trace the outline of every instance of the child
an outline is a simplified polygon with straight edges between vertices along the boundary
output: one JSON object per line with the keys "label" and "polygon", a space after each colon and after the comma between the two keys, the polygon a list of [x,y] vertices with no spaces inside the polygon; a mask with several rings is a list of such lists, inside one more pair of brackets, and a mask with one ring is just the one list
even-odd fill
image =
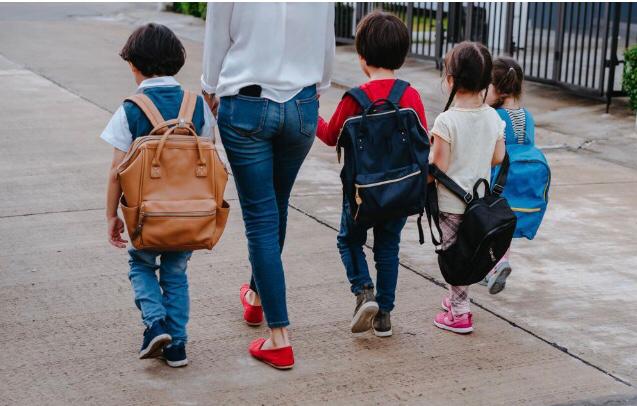
{"label": "child", "polygon": [[[356,304],[350,330],[355,333],[367,331],[373,326],[375,336],[384,337],[392,335],[390,313],[393,309],[398,273],[400,235],[407,218],[401,218],[369,227],[355,223],[348,201],[344,195],[340,231],[337,238],[337,245],[351,285],[351,290],[356,296]],[[409,49],[410,39],[408,30],[402,21],[393,15],[378,11],[366,15],[358,26],[355,41],[361,69],[370,80],[359,88],[372,100],[387,98],[396,80],[394,71],[402,66]],[[339,133],[346,119],[361,113],[361,108],[353,98],[347,96],[342,99],[328,124],[321,117],[316,135],[329,146],[336,145]],[[424,108],[418,93],[414,88],[408,87],[399,102],[401,108],[414,108],[422,125],[426,128],[426,122]],[[377,290],[374,296],[374,285],[370,277],[363,249],[369,228],[373,228],[374,236],[374,245],[373,249],[377,272]]]}
{"label": "child", "polygon": [[[188,364],[185,347],[187,339],[186,326],[189,316],[189,297],[186,270],[192,252],[156,252],[131,248],[129,249],[130,279],[134,291],[135,303],[140,310],[146,329],[143,336],[143,342],[139,355],[139,359],[160,357],[161,353],[170,367],[180,367]],[[185,63],[185,49],[173,32],[165,26],[151,23],[136,29],[129,38],[119,54],[129,65],[138,87],[137,92],[143,93],[150,98],[166,120],[177,118],[184,92],[177,81],[173,77]],[[125,225],[116,213],[122,192],[117,177],[117,168],[135,138],[149,134],[152,129],[151,123],[134,103],[126,101],[117,110],[100,137],[114,147],[107,190],[106,214],[109,242],[117,248],[125,248],[127,241],[121,237]],[[200,136],[211,136],[214,119],[203,98],[198,97],[192,123]],[[159,269],[159,280],[156,273]]]}
{"label": "child", "polygon": [[[529,144],[529,140],[533,140],[534,126],[533,118],[527,110],[521,107],[520,100],[522,91],[523,75],[523,70],[513,58],[503,57],[493,60],[492,82],[489,88],[487,103],[496,109],[505,122],[509,122],[505,132],[509,134],[506,138],[507,150],[509,145]],[[490,294],[497,294],[505,288],[507,278],[512,270],[508,259],[510,249],[489,274],[481,284],[486,285]]]}
{"label": "child", "polygon": [[[436,119],[431,132],[433,136],[432,162],[465,190],[470,190],[480,178],[490,179],[491,167],[500,163],[504,157],[505,149],[503,137],[505,124],[500,118],[494,109],[485,103],[485,93],[491,81],[492,62],[490,53],[482,44],[471,42],[462,42],[454,47],[445,57],[445,83],[450,90],[450,96],[444,111]],[[459,333],[470,333],[473,329],[468,292],[468,286],[449,286],[449,295],[443,298],[442,307],[446,310],[435,317],[434,324],[439,328]],[[443,185],[437,184],[443,251],[455,242],[466,204],[449,191]],[[449,108],[453,101],[453,107]]]}

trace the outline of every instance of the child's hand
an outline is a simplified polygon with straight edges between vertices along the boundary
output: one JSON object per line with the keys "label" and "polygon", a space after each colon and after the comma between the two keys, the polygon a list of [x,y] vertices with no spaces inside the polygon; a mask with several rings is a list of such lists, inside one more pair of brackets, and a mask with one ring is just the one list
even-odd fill
{"label": "child's hand", "polygon": [[108,236],[110,244],[118,248],[125,248],[128,241],[123,239],[121,235],[124,231],[124,223],[119,217],[115,216],[107,219],[107,228]]}

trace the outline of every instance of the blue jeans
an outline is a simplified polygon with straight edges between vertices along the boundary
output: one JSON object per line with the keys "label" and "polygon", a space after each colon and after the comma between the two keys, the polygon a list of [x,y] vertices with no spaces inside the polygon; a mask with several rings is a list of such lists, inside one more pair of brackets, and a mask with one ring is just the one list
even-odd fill
{"label": "blue jeans", "polygon": [[[129,276],[134,292],[135,303],[142,313],[143,323],[149,327],[156,321],[164,319],[169,333],[173,339],[173,344],[183,343],[187,342],[187,335],[186,326],[189,319],[189,299],[188,282],[186,273],[188,261],[192,253],[188,251],[178,252],[159,252],[129,248],[129,261],[130,269]],[[159,269],[159,280],[156,273]],[[159,255],[160,263],[156,263]]]}
{"label": "blue jeans", "polygon": [[397,283],[399,260],[399,248],[401,232],[406,222],[406,218],[399,219],[372,226],[359,225],[355,224],[349,209],[349,202],[344,197],[340,229],[337,239],[337,245],[351,285],[352,293],[357,294],[366,288],[373,288],[374,284],[371,279],[363,247],[366,242],[368,229],[373,228],[374,239],[373,252],[377,273],[376,300],[381,310],[389,312],[394,309],[395,292]]}
{"label": "blue jeans", "polygon": [[221,98],[218,114],[218,123],[221,137],[234,177],[244,220],[252,273],[251,287],[259,294],[269,328],[286,327],[289,323],[286,302],[285,282],[281,254],[285,238],[289,196],[299,170],[313,143],[318,120],[318,99],[315,86],[306,87],[292,99],[284,103],[279,103],[263,98],[238,95]]}

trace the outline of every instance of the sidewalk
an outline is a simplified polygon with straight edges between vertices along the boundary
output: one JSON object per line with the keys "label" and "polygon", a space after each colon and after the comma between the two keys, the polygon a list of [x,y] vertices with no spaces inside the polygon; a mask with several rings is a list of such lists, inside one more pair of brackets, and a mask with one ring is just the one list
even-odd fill
{"label": "sidewalk", "polygon": [[[382,340],[369,335],[353,338],[347,328],[354,303],[334,243],[341,199],[335,151],[316,142],[293,193],[284,259],[297,367],[285,374],[251,360],[245,348],[251,339],[265,334],[265,328],[251,328],[242,323],[237,289],[250,275],[239,205],[232,184],[227,191],[233,209],[222,242],[211,252],[197,252],[190,267],[192,305],[189,354],[191,365],[181,370],[170,370],[158,362],[136,360],[142,328],[131,297],[125,253],[111,248],[104,239],[103,190],[111,151],[97,136],[122,98],[134,91],[134,84],[117,52],[136,21],[158,18],[185,35],[189,61],[177,79],[196,90],[200,73],[202,22],[157,11],[146,6],[121,6],[93,17],[80,5],[71,5],[66,13],[10,20],[9,5],[0,5],[0,38],[10,38],[0,42],[0,119],[4,124],[0,134],[0,231],[0,334],[0,405],[63,404],[358,404],[511,405],[600,404],[625,405],[637,402],[634,347],[637,343],[631,318],[635,314],[634,241],[637,225],[631,223],[636,171],[564,149],[548,153],[554,170],[553,199],[542,234],[534,243],[515,246],[515,273],[503,294],[488,297],[476,287],[476,333],[464,338],[436,330],[431,323],[443,291],[430,245],[418,246],[413,222],[405,231],[393,338]],[[343,93],[336,87],[321,97],[322,113],[328,117]],[[343,84],[352,54],[340,49],[335,78]],[[440,99],[422,91],[431,123]]]}

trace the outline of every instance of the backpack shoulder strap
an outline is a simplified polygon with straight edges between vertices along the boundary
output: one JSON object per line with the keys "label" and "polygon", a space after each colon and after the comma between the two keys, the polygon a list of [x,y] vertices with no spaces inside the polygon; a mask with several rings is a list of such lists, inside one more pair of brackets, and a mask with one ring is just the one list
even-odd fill
{"label": "backpack shoulder strap", "polygon": [[510,163],[508,153],[505,152],[505,156],[500,166],[497,177],[493,185],[492,189],[494,194],[498,196],[503,192],[507,181],[508,172]]}
{"label": "backpack shoulder strap", "polygon": [[467,192],[454,181],[434,164],[429,164],[429,173],[438,181],[442,184],[461,200],[468,204],[473,198],[472,194]]}
{"label": "backpack shoulder strap", "polygon": [[398,106],[401,98],[406,90],[410,85],[409,83],[400,79],[396,79],[391,89],[387,99],[393,103]]}
{"label": "backpack shoulder strap", "polygon": [[496,111],[500,117],[505,123],[505,144],[517,144],[517,139],[514,133],[513,128],[513,124],[509,115],[505,108],[497,108]]}
{"label": "backpack shoulder strap", "polygon": [[344,95],[344,98],[347,94],[354,99],[361,107],[365,111],[372,103],[372,102],[364,91],[358,87],[356,87],[348,90]]}
{"label": "backpack shoulder strap", "polygon": [[196,105],[197,99],[197,95],[190,91],[184,90],[184,93],[181,106],[178,115],[178,119],[182,119],[187,122],[192,122],[194,112]]}
{"label": "backpack shoulder strap", "polygon": [[152,127],[154,128],[165,121],[162,115],[149,97],[143,93],[139,93],[128,97],[124,100],[131,102],[140,108],[150,122]]}
{"label": "backpack shoulder strap", "polygon": [[527,109],[526,108],[524,109],[525,115],[525,133],[528,143],[532,145],[535,145],[535,122],[533,117]]}

